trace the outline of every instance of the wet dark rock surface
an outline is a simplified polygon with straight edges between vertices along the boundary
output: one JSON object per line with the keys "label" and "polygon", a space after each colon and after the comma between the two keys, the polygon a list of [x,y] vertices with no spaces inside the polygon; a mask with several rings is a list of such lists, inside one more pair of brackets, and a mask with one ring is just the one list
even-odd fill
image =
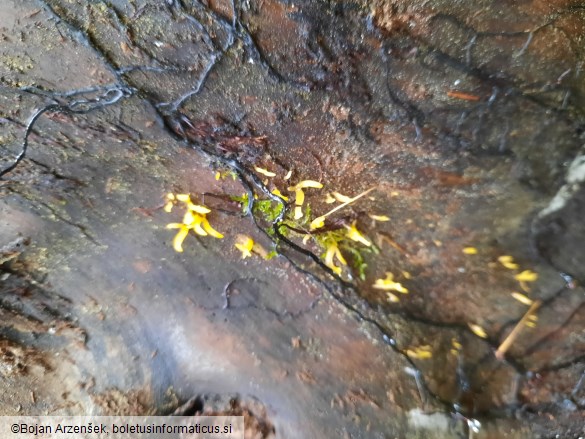
{"label": "wet dark rock surface", "polygon": [[[28,139],[26,155],[0,182],[0,414],[85,413],[131,414],[168,413],[199,397],[212,402],[194,411],[239,409],[253,413],[260,430],[283,438],[330,437],[461,437],[480,419],[482,426],[474,438],[585,437],[584,237],[585,175],[583,163],[585,84],[583,79],[585,8],[572,1],[422,2],[246,2],[9,0],[0,4],[0,134],[2,167],[9,166]],[[380,252],[364,253],[361,278],[355,254],[345,253],[350,265],[338,278],[322,263],[320,246],[297,235],[277,236],[266,218],[245,216],[232,197],[247,192],[265,199],[275,186],[282,190],[306,178],[326,184],[324,191],[307,190],[307,200],[315,217],[328,211],[324,193],[334,191],[353,196],[374,186],[376,190],[338,214],[340,229],[354,221]],[[162,210],[166,193],[188,193],[211,208],[210,223],[227,236],[221,240],[189,235],[182,253],[174,253],[167,224],[181,219]],[[242,259],[232,243],[238,234],[246,234],[279,257]],[[410,291],[396,303],[372,284],[390,271]],[[528,307],[510,295],[521,292],[539,305],[535,327],[524,326]],[[538,273],[538,280],[520,283],[513,277],[526,269]],[[255,166],[277,174],[265,186]],[[503,355],[495,355],[510,335],[515,339]],[[373,221],[368,214],[388,215],[389,222]],[[505,267],[500,257],[510,256],[517,268]],[[216,181],[216,170],[228,176]]]}

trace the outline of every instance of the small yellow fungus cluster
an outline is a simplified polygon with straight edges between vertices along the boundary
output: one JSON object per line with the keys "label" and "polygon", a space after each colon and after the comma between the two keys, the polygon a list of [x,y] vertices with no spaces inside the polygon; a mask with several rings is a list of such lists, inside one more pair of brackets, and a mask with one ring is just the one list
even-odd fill
{"label": "small yellow fungus cluster", "polygon": [[363,236],[363,234],[357,229],[356,225],[356,221],[355,221],[350,225],[352,226],[346,226],[347,230],[347,237],[356,242],[359,242],[368,247],[371,246],[371,242]]}
{"label": "small yellow fungus cluster", "polygon": [[344,196],[336,192],[332,192],[338,196],[333,195],[333,200],[341,201],[340,199],[346,200],[341,202],[342,203],[331,210],[325,214],[318,217],[313,220],[310,225],[310,229],[313,230],[320,228],[324,226],[324,222],[327,217],[339,210],[356,201],[369,193],[376,188],[371,188],[363,192],[352,198],[350,197]]}
{"label": "small yellow fungus cluster", "polygon": [[272,258],[277,253],[273,252],[269,253],[265,250],[263,246],[253,240],[250,236],[246,235],[238,234],[234,246],[240,251],[242,255],[242,259],[249,257],[251,257],[254,253],[258,255],[267,260]]}
{"label": "small yellow fungus cluster", "polygon": [[287,189],[295,192],[295,208],[294,219],[297,220],[303,217],[302,207],[304,203],[305,197],[303,189],[310,188],[314,188],[319,189],[323,188],[323,184],[319,182],[311,180],[304,180]]}
{"label": "small yellow fungus cluster", "polygon": [[267,177],[275,177],[276,175],[276,173],[270,171],[263,168],[261,168],[257,166],[254,167],[255,171]]}
{"label": "small yellow fungus cluster", "polygon": [[242,254],[242,259],[252,256],[252,251],[254,247],[254,241],[250,236],[242,235],[236,242],[234,245]]}
{"label": "small yellow fungus cluster", "polygon": [[375,221],[384,222],[390,221],[390,219],[388,216],[384,215],[369,214],[369,217]]}
{"label": "small yellow fungus cluster", "polygon": [[[531,270],[524,270],[514,275],[514,279],[519,282],[520,286],[524,292],[531,292],[527,282],[535,282],[538,278],[538,274]],[[515,262],[513,257],[509,255],[502,255],[496,259],[504,268],[516,271],[520,270],[520,265]],[[533,300],[526,295],[518,292],[512,292],[511,295],[514,299],[527,306],[534,307],[538,302]],[[537,317],[532,311],[525,316],[523,323],[527,326],[532,327],[536,326]],[[487,338],[487,334],[480,326],[473,324],[469,324],[471,331],[481,338]],[[478,250],[474,247],[466,247],[462,250],[464,254],[471,255],[478,254]],[[507,345],[503,343],[504,348],[498,354],[503,355],[516,336],[517,331],[512,338],[507,339]],[[536,311],[537,307],[533,310]]]}
{"label": "small yellow fungus cluster", "polygon": [[454,355],[458,355],[462,348],[462,346],[461,344],[457,339],[453,338],[451,342],[451,346],[450,353]]}
{"label": "small yellow fungus cluster", "polygon": [[419,359],[427,359],[432,358],[432,354],[431,347],[428,345],[423,345],[414,348],[408,349],[407,348],[406,353],[410,358]]}
{"label": "small yellow fungus cluster", "polygon": [[399,282],[394,281],[394,275],[390,272],[386,272],[386,279],[377,279],[372,287],[375,289],[386,291],[387,295],[389,301],[394,302],[398,302],[399,298],[394,294],[390,291],[393,291],[404,294],[408,294],[409,290],[406,288]]}
{"label": "small yellow fungus cluster", "polygon": [[190,230],[201,236],[211,236],[220,239],[225,237],[210,225],[206,215],[212,211],[205,206],[194,204],[188,194],[176,194],[169,193],[167,196],[167,202],[164,208],[165,211],[170,213],[174,205],[179,202],[185,204],[186,210],[181,223],[171,223],[166,226],[167,229],[179,229],[173,240],[173,248],[178,252],[183,252],[182,243],[188,235]]}
{"label": "small yellow fungus cluster", "polygon": [[340,275],[342,271],[341,267],[335,264],[334,257],[340,263],[346,267],[347,263],[338,247],[337,242],[332,240],[328,246],[327,246],[324,258],[326,266],[330,268],[332,271],[338,275]]}
{"label": "small yellow fungus cluster", "polygon": [[519,268],[519,265],[515,263],[512,256],[507,255],[503,255],[503,256],[498,257],[498,261],[506,268],[511,270],[515,270]]}

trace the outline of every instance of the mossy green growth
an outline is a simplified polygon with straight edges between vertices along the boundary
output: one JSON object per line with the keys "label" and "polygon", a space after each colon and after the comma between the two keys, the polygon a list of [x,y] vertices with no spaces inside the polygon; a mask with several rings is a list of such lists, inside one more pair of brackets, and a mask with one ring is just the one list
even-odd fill
{"label": "mossy green growth", "polygon": [[258,214],[262,216],[264,220],[273,223],[279,216],[284,208],[284,204],[271,200],[257,200],[254,204],[254,214]]}
{"label": "mossy green growth", "polygon": [[[273,223],[279,216],[284,208],[284,204],[268,199],[262,200],[255,200],[253,210],[254,215],[260,215],[265,221]],[[230,199],[241,204],[243,212],[246,213],[247,211],[249,200],[249,195],[246,193],[241,196],[231,196]]]}

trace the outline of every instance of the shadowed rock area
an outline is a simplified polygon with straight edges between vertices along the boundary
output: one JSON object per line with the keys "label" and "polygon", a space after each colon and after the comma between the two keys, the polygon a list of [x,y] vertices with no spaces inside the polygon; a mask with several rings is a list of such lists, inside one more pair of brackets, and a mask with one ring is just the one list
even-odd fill
{"label": "shadowed rock area", "polygon": [[[585,160],[584,7],[578,1],[547,1],[278,1],[5,0],[0,5],[0,332],[0,414],[245,414],[247,438],[585,438],[585,272]],[[188,203],[176,194],[190,194],[190,202],[208,207],[184,216]],[[181,253],[175,237],[184,232]]]}

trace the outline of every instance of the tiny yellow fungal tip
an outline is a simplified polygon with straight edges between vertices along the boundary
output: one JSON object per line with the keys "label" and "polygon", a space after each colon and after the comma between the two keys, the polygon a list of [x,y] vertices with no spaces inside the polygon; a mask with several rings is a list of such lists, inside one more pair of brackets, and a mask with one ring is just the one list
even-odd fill
{"label": "tiny yellow fungal tip", "polygon": [[254,169],[259,173],[264,175],[268,177],[275,177],[276,175],[275,173],[267,170],[266,169],[255,166]]}
{"label": "tiny yellow fungal tip", "polygon": [[365,238],[357,228],[356,226],[356,222],[354,221],[351,226],[346,226],[348,230],[348,237],[354,241],[359,242],[367,246],[371,246],[371,242]]}
{"label": "tiny yellow fungal tip", "polygon": [[430,346],[426,345],[422,346],[421,346],[411,349],[407,349],[406,353],[409,357],[417,359],[427,359],[432,358],[432,352]]}
{"label": "tiny yellow fungal tip", "polygon": [[332,195],[334,199],[342,203],[350,203],[352,199],[351,197],[343,195],[338,192],[332,192]]}
{"label": "tiny yellow fungal tip", "polygon": [[295,209],[294,219],[297,220],[302,218],[303,216],[302,207],[300,206],[296,206]]}
{"label": "tiny yellow fungal tip", "polygon": [[314,219],[310,224],[310,230],[314,230],[320,228],[324,226],[325,217],[321,216]]}
{"label": "tiny yellow fungal tip", "polygon": [[221,174],[218,170],[215,174],[215,180],[220,180],[221,176]]}
{"label": "tiny yellow fungal tip", "polygon": [[515,279],[520,282],[533,282],[537,280],[538,278],[538,274],[530,270],[525,270],[520,273],[514,276]]}
{"label": "tiny yellow fungal tip", "polygon": [[254,241],[251,237],[244,235],[238,235],[236,244],[234,244],[237,249],[241,251],[242,255],[242,259],[252,256],[252,250],[254,247]]}
{"label": "tiny yellow fungal tip", "polygon": [[468,323],[468,325],[470,329],[473,333],[479,337],[483,338],[487,338],[488,336],[484,329],[480,326],[476,324]]}
{"label": "tiny yellow fungal tip", "polygon": [[325,199],[325,203],[330,204],[334,203],[336,201],[334,197],[330,196],[332,195],[328,193]]}
{"label": "tiny yellow fungal tip", "polygon": [[305,195],[302,189],[295,189],[295,203],[297,206],[301,206],[304,204],[305,196]]}
{"label": "tiny yellow fungal tip", "polygon": [[209,235],[218,239],[220,239],[224,238],[224,235],[214,229],[213,228],[205,217],[203,217],[202,220],[202,224],[204,229]]}
{"label": "tiny yellow fungal tip", "polygon": [[323,184],[319,182],[311,180],[303,180],[298,183],[293,187],[292,187],[288,189],[292,191],[294,190],[308,188],[314,188],[319,189],[323,188]]}
{"label": "tiny yellow fungal tip", "polygon": [[290,199],[287,196],[283,195],[279,189],[277,188],[275,188],[271,193],[275,195],[276,195],[281,198],[285,201],[287,201]]}
{"label": "tiny yellow fungal tip", "polygon": [[394,275],[390,272],[386,272],[386,279],[377,279],[372,286],[375,289],[379,289],[385,291],[395,291],[404,294],[408,294],[409,290],[400,283],[394,281]]}
{"label": "tiny yellow fungal tip", "polygon": [[380,215],[370,214],[369,217],[374,220],[376,221],[385,222],[390,221],[390,219],[388,216],[384,215]]}
{"label": "tiny yellow fungal tip", "polygon": [[188,209],[199,214],[206,214],[211,212],[212,211],[208,208],[204,206],[200,205],[196,205],[190,202],[188,204]]}
{"label": "tiny yellow fungal tip", "polygon": [[506,268],[511,270],[515,270],[519,268],[518,264],[514,263],[513,257],[508,255],[505,255],[498,257],[498,262],[499,262]]}
{"label": "tiny yellow fungal tip", "polygon": [[289,180],[291,178],[293,170],[292,172],[292,169],[288,171],[284,178],[284,180]]}
{"label": "tiny yellow fungal tip", "polygon": [[475,255],[479,252],[478,251],[475,247],[466,247],[462,250],[464,254],[471,255]]}
{"label": "tiny yellow fungal tip", "polygon": [[179,252],[183,252],[182,244],[186,237],[187,237],[189,230],[187,227],[181,227],[179,231],[175,236],[173,240],[173,247],[175,251]]}
{"label": "tiny yellow fungal tip", "polygon": [[190,195],[188,194],[177,194],[176,197],[177,200],[185,203],[190,202]]}
{"label": "tiny yellow fungal tip", "polygon": [[325,261],[325,265],[338,275],[340,275],[342,271],[341,267],[337,266],[334,262],[334,257],[338,261],[343,265],[347,265],[347,263],[335,242],[333,242],[327,246],[326,252],[324,256]]}
{"label": "tiny yellow fungal tip", "polygon": [[517,292],[513,292],[512,294],[511,292],[511,296],[520,302],[524,304],[529,306],[533,304],[534,301],[527,297],[527,296]]}

